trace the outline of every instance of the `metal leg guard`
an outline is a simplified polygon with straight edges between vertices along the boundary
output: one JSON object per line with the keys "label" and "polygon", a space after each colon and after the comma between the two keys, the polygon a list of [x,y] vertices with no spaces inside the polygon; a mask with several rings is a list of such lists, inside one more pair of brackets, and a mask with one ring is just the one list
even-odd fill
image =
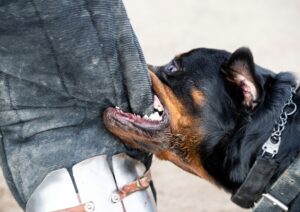
{"label": "metal leg guard", "polygon": [[[121,154],[113,156],[113,168],[118,188],[120,190],[127,184],[136,180],[145,173],[145,166],[140,162],[131,158],[125,154]],[[151,212],[156,211],[156,206],[154,198],[151,190],[149,186],[149,188],[134,193],[128,196],[122,200],[127,212],[136,211]]]}
{"label": "metal leg guard", "polygon": [[[140,162],[122,153],[118,155],[113,156],[112,161],[114,175],[112,174],[105,155],[94,157],[81,162],[73,166],[72,171],[73,171],[74,185],[67,169],[62,169],[54,171],[48,174],[43,181],[34,192],[27,203],[26,208],[26,212],[48,212],[52,211],[61,212],[68,211],[72,212],[97,211],[121,212],[128,211],[151,212],[156,211],[156,207],[153,195],[150,188],[147,187],[148,179],[143,181],[139,186],[140,178],[145,172],[145,166]],[[137,182],[137,189],[120,199],[116,199],[116,195],[125,185],[132,185]],[[75,188],[77,188],[78,194]]]}
{"label": "metal leg guard", "polygon": [[80,204],[78,199],[71,179],[67,169],[62,169],[55,171],[48,174],[43,181],[34,192],[28,202],[26,206],[26,212],[46,212],[53,211],[59,209],[71,207]]}

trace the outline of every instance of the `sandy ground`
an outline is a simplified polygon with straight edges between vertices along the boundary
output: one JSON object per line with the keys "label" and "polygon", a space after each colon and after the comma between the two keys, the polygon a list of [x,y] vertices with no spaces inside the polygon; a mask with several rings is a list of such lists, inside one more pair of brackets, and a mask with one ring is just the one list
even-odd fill
{"label": "sandy ground", "polygon": [[[147,62],[156,65],[167,63],[176,54],[187,51],[196,47],[207,47],[223,49],[233,51],[241,46],[247,46],[252,49],[256,63],[275,71],[292,71],[300,73],[300,24],[300,0],[267,0],[263,1],[259,0],[229,0],[225,1],[217,0],[204,1],[196,0],[124,0],[128,13],[145,55]],[[180,212],[184,211],[195,212],[238,212],[247,211],[239,208],[230,202],[230,196],[220,189],[182,171],[170,163],[154,160],[153,173],[158,195],[158,211],[163,212]],[[7,192],[0,172],[0,212],[15,212],[20,211]]]}

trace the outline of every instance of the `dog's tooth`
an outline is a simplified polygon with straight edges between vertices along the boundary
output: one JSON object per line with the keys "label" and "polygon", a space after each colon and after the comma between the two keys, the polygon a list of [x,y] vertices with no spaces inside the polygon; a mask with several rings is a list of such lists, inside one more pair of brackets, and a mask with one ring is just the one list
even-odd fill
{"label": "dog's tooth", "polygon": [[155,107],[154,107],[157,111],[162,112],[164,111],[164,109],[162,105],[160,105],[162,104],[158,105]]}
{"label": "dog's tooth", "polygon": [[164,109],[159,99],[155,94],[154,96],[154,100],[153,107],[160,112],[163,112],[164,110]]}
{"label": "dog's tooth", "polygon": [[144,115],[143,118],[144,119],[149,119],[149,116],[148,115]]}
{"label": "dog's tooth", "polygon": [[117,111],[122,112],[121,108],[117,106],[115,106],[115,107]]}
{"label": "dog's tooth", "polygon": [[161,119],[161,117],[158,112],[154,112],[156,113],[151,114],[149,118],[152,120],[156,121],[160,121]]}
{"label": "dog's tooth", "polygon": [[155,106],[154,104],[154,109],[155,109],[160,112],[163,112],[164,110],[164,109],[161,105],[157,105]]}
{"label": "dog's tooth", "polygon": [[164,108],[162,106],[161,108],[157,108],[157,109],[159,112],[163,112],[164,110]]}
{"label": "dog's tooth", "polygon": [[151,113],[153,114],[150,114],[149,118],[152,120],[153,119],[155,115],[154,114],[156,113]]}

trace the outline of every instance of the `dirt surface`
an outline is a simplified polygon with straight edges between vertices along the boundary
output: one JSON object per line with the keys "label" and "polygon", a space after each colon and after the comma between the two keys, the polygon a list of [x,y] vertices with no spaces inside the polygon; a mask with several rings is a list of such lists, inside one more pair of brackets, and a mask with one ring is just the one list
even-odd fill
{"label": "dirt surface", "polygon": [[[225,49],[231,52],[241,46],[247,46],[252,49],[256,63],[275,71],[292,71],[300,73],[300,29],[299,25],[300,17],[300,0],[267,0],[263,1],[259,0],[229,0],[225,1],[217,0],[204,1],[194,0],[150,0],[124,0],[128,13],[145,55],[147,62],[157,66],[166,63],[175,55],[184,52],[196,47],[205,47]],[[200,179],[185,173],[170,163],[154,160],[153,173],[158,195],[158,212],[180,212],[184,211],[195,212],[241,212],[250,210],[242,210],[230,202],[230,196],[223,191]],[[3,179],[0,172],[0,212],[20,212],[4,187]]]}

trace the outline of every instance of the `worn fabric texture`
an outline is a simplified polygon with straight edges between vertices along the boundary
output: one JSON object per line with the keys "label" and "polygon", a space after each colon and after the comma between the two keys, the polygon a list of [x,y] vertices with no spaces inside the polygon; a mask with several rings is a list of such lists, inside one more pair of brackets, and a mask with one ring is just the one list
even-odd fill
{"label": "worn fabric texture", "polygon": [[49,172],[64,167],[69,167],[78,162],[97,155],[106,154],[111,155],[121,152],[126,152],[146,161],[147,155],[127,148],[118,140],[110,135],[105,129],[102,122],[102,111],[109,106],[118,106],[125,110],[130,110],[141,114],[152,111],[152,95],[145,62],[137,40],[132,29],[121,0],[63,0],[59,1],[47,0],[0,0],[0,142],[1,164],[8,183],[19,204],[24,207],[31,194]]}

